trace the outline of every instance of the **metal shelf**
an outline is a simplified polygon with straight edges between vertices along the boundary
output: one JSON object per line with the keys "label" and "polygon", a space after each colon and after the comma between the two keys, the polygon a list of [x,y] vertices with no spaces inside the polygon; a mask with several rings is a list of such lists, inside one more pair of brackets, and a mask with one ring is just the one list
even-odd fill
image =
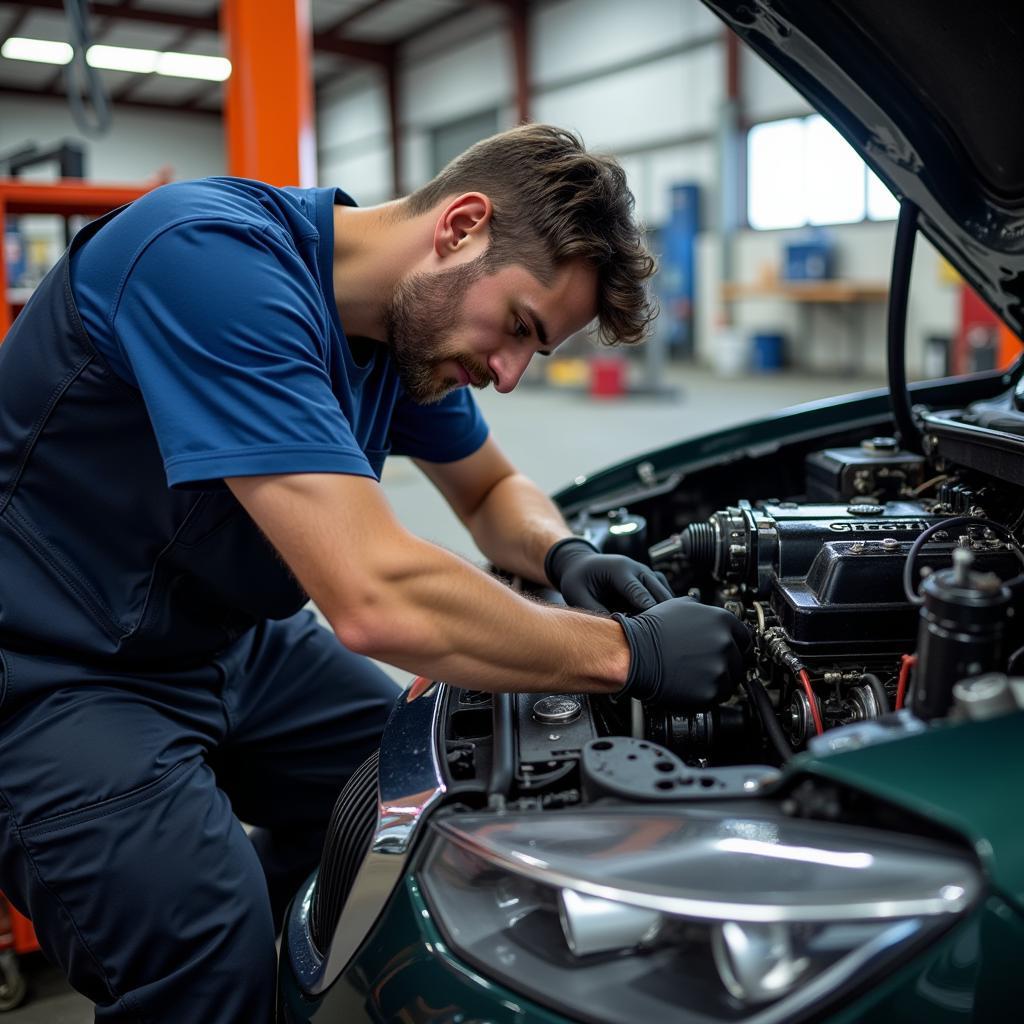
{"label": "metal shelf", "polygon": [[[154,188],[167,182],[170,178],[162,177],[148,183],[136,186],[108,185],[90,185],[78,180],[62,180],[51,183],[27,182],[20,179],[0,178],[0,230],[8,214],[53,214],[63,216],[82,215],[96,217],[138,198]],[[15,309],[23,305],[31,291],[30,289],[8,289],[7,284],[7,271],[4,249],[0,246],[0,295],[5,299],[0,304],[0,340],[5,336],[15,316]]]}

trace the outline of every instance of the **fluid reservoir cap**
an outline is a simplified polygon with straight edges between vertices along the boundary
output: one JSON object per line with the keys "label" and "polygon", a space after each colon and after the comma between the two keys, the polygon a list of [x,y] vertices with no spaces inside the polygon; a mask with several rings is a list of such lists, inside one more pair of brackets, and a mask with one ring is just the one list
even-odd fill
{"label": "fluid reservoir cap", "polygon": [[545,725],[564,725],[572,722],[579,718],[582,712],[582,699],[572,695],[551,695],[537,700],[532,707],[532,715],[535,720]]}
{"label": "fluid reservoir cap", "polygon": [[881,436],[862,440],[860,446],[863,451],[873,454],[889,454],[898,451],[898,444],[895,438]]}
{"label": "fluid reservoir cap", "polygon": [[856,503],[847,507],[847,512],[852,515],[859,516],[877,516],[883,514],[885,508],[881,505],[864,503]]}
{"label": "fluid reservoir cap", "polygon": [[617,536],[628,535],[635,533],[640,529],[641,524],[636,520],[629,520],[625,522],[615,523],[609,527],[609,532]]}

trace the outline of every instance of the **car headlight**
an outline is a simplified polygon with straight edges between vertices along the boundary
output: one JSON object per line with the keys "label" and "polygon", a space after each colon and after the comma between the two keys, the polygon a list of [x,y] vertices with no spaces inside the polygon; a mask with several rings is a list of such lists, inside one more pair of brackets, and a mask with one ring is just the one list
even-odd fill
{"label": "car headlight", "polygon": [[436,821],[420,880],[428,903],[451,948],[479,970],[546,1005],[600,1022],[635,1021],[788,1020],[806,1004],[820,1005],[846,986],[943,931],[978,900],[982,882],[973,860],[961,849],[932,841],[828,822],[725,814],[719,808],[686,809],[605,808],[562,813],[461,814]]}

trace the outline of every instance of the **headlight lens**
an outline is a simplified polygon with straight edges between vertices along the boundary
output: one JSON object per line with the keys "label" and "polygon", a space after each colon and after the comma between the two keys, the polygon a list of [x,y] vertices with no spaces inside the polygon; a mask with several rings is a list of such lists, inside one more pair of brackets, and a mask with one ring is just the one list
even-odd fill
{"label": "headlight lens", "polygon": [[435,837],[422,872],[423,892],[451,946],[476,967],[545,1004],[601,1022],[741,1020],[756,1013],[783,1020],[811,1001],[818,1005],[853,976],[883,965],[913,942],[945,929],[977,900],[982,884],[972,860],[958,848],[831,823],[731,816],[712,809],[625,809],[558,813],[460,815],[433,823]]}

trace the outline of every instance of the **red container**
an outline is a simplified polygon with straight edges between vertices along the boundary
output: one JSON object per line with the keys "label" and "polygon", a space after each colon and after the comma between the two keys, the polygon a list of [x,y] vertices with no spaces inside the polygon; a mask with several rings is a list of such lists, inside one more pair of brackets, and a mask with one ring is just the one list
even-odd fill
{"label": "red container", "polygon": [[31,922],[14,908],[0,892],[0,949],[12,949],[19,955],[34,952],[40,948]]}
{"label": "red container", "polygon": [[609,398],[622,396],[626,389],[627,364],[623,358],[616,356],[593,356],[590,360],[590,386],[589,393],[592,397]]}

